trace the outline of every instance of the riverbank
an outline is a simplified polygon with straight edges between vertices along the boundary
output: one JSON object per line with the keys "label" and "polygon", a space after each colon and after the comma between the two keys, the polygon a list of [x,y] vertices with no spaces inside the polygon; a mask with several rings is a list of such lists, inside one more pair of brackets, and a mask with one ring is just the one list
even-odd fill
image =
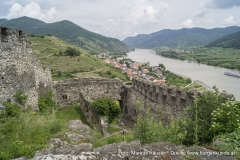
{"label": "riverbank", "polygon": [[195,62],[208,65],[222,67],[228,69],[236,69],[240,71],[240,51],[239,49],[227,48],[216,47],[210,48],[206,48],[200,47],[202,48],[193,48],[186,50],[181,50],[181,53],[177,50],[165,51],[156,51],[156,54],[159,55],[170,58],[182,60],[186,60],[190,63]]}
{"label": "riverbank", "polygon": [[228,71],[233,72],[238,72],[237,70],[227,69],[220,67],[212,66],[196,63],[188,63],[187,61],[183,61],[176,59],[168,58],[157,55],[155,51],[154,50],[144,49],[136,49],[135,51],[131,52],[128,53],[128,57],[126,58],[129,58],[135,61],[142,62],[149,62],[151,66],[152,65],[157,65],[160,63],[164,64],[168,71],[169,70],[174,73],[176,73],[179,75],[183,75],[187,77],[189,77],[194,80],[198,80],[202,83],[206,85],[211,89],[214,85],[215,86],[221,91],[225,90],[229,93],[234,94],[236,100],[240,100],[240,91],[239,93],[240,87],[239,82],[240,79],[235,77],[227,76],[224,75],[224,72]]}

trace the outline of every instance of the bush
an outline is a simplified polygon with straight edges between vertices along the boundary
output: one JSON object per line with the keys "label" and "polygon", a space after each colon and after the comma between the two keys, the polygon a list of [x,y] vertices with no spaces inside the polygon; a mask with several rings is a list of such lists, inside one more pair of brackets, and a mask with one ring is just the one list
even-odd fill
{"label": "bush", "polygon": [[3,122],[4,118],[15,117],[19,117],[22,111],[22,110],[18,104],[16,103],[13,104],[9,102],[6,102],[3,104],[5,108],[5,110],[0,112],[1,114],[0,113],[0,118],[1,118]]}
{"label": "bush", "polygon": [[106,73],[109,75],[112,75],[111,71],[108,70]]}
{"label": "bush", "polygon": [[163,141],[171,142],[177,144],[181,144],[184,140],[187,133],[186,128],[187,122],[182,119],[173,119],[173,117],[170,121],[170,123],[168,126],[164,127],[160,119],[151,115],[150,116],[149,109],[146,114],[147,115],[139,115],[138,118],[137,122],[134,128],[134,136],[135,138],[140,140],[141,144]]}
{"label": "bush", "polygon": [[53,99],[53,94],[50,90],[50,92],[47,92],[40,96],[38,100],[38,105],[40,113],[48,114],[57,109],[58,105],[56,103]]}
{"label": "bush", "polygon": [[189,77],[186,81],[188,84],[192,83],[192,81]]}
{"label": "bush", "polygon": [[217,147],[221,150],[220,151],[232,153],[235,153],[235,157],[239,159],[240,157],[240,128],[239,128],[234,131],[234,132],[221,135],[216,137],[216,139],[220,140],[221,141]]}
{"label": "bush", "polygon": [[67,56],[72,56],[70,57],[79,56],[80,55],[80,51],[74,48],[69,47],[65,50],[64,55]]}
{"label": "bush", "polygon": [[211,126],[212,118],[212,112],[218,108],[221,104],[223,101],[222,99],[218,97],[218,92],[217,89],[215,93],[209,92],[211,91],[205,92],[204,96],[199,97],[195,102],[194,106],[186,110],[187,115],[186,116],[190,119],[188,122],[188,133],[186,139],[184,143],[188,145],[196,144],[206,144],[211,143],[212,140],[214,136],[214,134],[213,130],[210,130]]}
{"label": "bush", "polygon": [[20,105],[24,105],[26,102],[28,98],[29,97],[22,92],[23,91],[19,91],[15,93],[13,97],[15,98],[16,102],[20,104]]}
{"label": "bush", "polygon": [[211,130],[213,130],[217,135],[225,133],[230,133],[234,131],[236,129],[240,127],[240,102],[234,102],[236,103],[230,102],[229,102],[225,104],[221,104],[217,109],[212,112],[213,119],[212,120]]}
{"label": "bush", "polygon": [[114,119],[118,117],[121,111],[121,110],[120,106],[116,104],[117,103],[107,98],[100,98],[91,103],[91,106],[96,113],[101,116],[107,116],[109,124],[110,123],[114,120]]}
{"label": "bush", "polygon": [[[187,129],[186,125],[187,125],[185,118],[179,118],[175,119],[171,118],[170,121],[169,125],[168,125],[164,127],[162,123],[161,117],[158,115],[154,115],[150,114],[150,108],[148,109],[146,113],[145,112],[142,107],[143,107],[139,101],[136,102],[137,107],[138,117],[137,123],[135,124],[134,131],[134,138],[140,140],[141,144],[144,144],[153,142],[166,141],[171,142],[177,144],[182,144],[183,140],[184,140],[187,133]],[[161,114],[159,115],[164,115],[165,113],[160,106],[156,108]]]}
{"label": "bush", "polygon": [[112,78],[116,78],[117,77],[116,74],[112,74],[111,77]]}

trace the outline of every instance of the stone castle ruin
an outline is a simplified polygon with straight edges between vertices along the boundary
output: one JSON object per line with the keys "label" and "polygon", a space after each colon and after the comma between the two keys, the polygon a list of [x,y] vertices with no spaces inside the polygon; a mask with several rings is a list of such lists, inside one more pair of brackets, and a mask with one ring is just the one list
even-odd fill
{"label": "stone castle ruin", "polygon": [[145,110],[150,107],[152,113],[159,113],[155,108],[161,106],[166,114],[163,120],[167,122],[170,116],[180,116],[183,110],[187,106],[192,106],[196,92],[193,90],[186,91],[183,87],[178,89],[174,86],[159,85],[150,83],[139,79],[135,79],[130,83],[124,83],[120,80],[116,79],[91,78],[73,79],[57,82],[52,82],[50,69],[42,67],[39,60],[33,55],[31,47],[31,42],[29,41],[25,32],[18,30],[10,29],[6,27],[1,27],[0,30],[1,37],[0,42],[0,71],[1,75],[0,88],[0,103],[10,100],[13,100],[13,95],[18,91],[22,91],[29,96],[28,97],[27,105],[31,105],[36,106],[38,101],[38,97],[44,92],[52,90],[55,96],[55,99],[60,106],[66,106],[76,104],[80,104],[81,108],[89,121],[94,123],[94,116],[89,107],[90,102],[98,98],[103,97],[118,100],[122,108],[122,115],[125,121],[136,122],[137,119],[136,102],[139,101]]}
{"label": "stone castle ruin", "polygon": [[50,69],[42,67],[39,60],[33,55],[31,47],[31,43],[28,39],[26,33],[20,30],[16,30],[5,27],[0,27],[0,103],[7,101],[13,101],[13,96],[16,92],[21,91],[28,95],[28,99],[26,105],[37,106],[38,98],[40,94],[47,91],[52,90],[52,82],[51,73]]}
{"label": "stone castle ruin", "polygon": [[[31,43],[24,32],[19,30],[10,29],[6,27],[0,27],[0,104],[6,101],[13,101],[13,95],[18,91],[22,91],[29,96],[26,105],[37,106],[39,96],[44,92],[52,90],[58,104],[62,107],[75,104],[80,104],[80,106],[85,115],[90,122],[96,124],[95,116],[89,107],[89,103],[98,98],[103,97],[118,100],[122,109],[122,115],[124,123],[131,125],[137,121],[137,101],[140,104],[142,113],[149,109],[152,113],[161,115],[163,123],[168,123],[171,116],[180,117],[183,111],[186,106],[193,106],[194,101],[198,95],[197,91],[193,89],[187,91],[184,87],[177,88],[174,86],[170,86],[150,83],[140,79],[133,79],[131,83],[124,83],[118,79],[90,78],[72,79],[56,82],[52,82],[50,69],[42,67],[39,60],[32,54]],[[161,108],[161,113],[159,108]]]}

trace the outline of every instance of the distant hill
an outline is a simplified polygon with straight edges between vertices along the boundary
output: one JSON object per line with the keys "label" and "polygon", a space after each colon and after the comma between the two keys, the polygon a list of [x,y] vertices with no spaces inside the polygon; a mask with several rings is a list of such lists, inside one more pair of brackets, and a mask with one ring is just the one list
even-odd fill
{"label": "distant hill", "polygon": [[208,47],[218,47],[229,48],[233,48],[240,49],[240,32],[236,32],[236,33],[231,34],[223,37],[212,42],[205,46]]}
{"label": "distant hill", "polygon": [[18,18],[9,20],[4,19],[0,19],[0,26],[5,26],[13,28],[22,30],[28,33],[29,34],[38,34],[36,35],[50,34],[56,37],[68,42],[69,43],[87,50],[93,53],[96,52],[113,52],[126,50],[127,52],[129,49],[129,47],[118,39],[110,38],[89,31],[71,22],[66,20],[58,22],[52,23],[46,23],[42,21],[35,19],[27,17],[20,17],[22,18]]}
{"label": "distant hill", "polygon": [[240,27],[234,26],[231,27],[221,28],[206,29],[200,28],[195,28],[187,29],[185,28],[177,30],[173,30],[167,29],[159,31],[154,33],[148,34],[141,34],[134,37],[129,37],[123,40],[123,42],[127,44],[128,46],[138,48],[153,48],[162,47],[179,48],[195,46],[203,46],[215,40],[227,35],[240,31]]}

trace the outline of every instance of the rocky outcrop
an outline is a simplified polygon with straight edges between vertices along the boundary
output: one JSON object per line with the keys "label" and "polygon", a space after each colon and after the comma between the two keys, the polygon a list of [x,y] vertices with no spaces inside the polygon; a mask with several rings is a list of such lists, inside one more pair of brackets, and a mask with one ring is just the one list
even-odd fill
{"label": "rocky outcrop", "polygon": [[[49,154],[46,151],[44,155],[35,154],[34,160],[40,160],[47,159],[51,160],[56,159],[66,159],[66,160],[70,159],[93,160],[121,160],[119,159],[126,160],[126,159],[133,160],[183,160],[192,159],[196,160],[200,159],[209,160],[238,160],[232,156],[226,155],[215,155],[221,153],[215,151],[196,146],[196,147],[177,146],[171,143],[167,142],[159,142],[148,144],[141,146],[140,141],[133,141],[129,143],[122,142],[118,144],[111,144],[107,145],[94,149],[93,150],[89,144],[84,144],[76,146],[71,148],[73,150],[61,151],[61,155],[57,152]],[[85,150],[82,148],[85,147]]]}
{"label": "rocky outcrop", "polygon": [[74,133],[78,133],[86,137],[87,136],[91,135],[91,131],[92,132],[90,127],[84,124],[83,124],[81,120],[72,120],[68,122],[67,126],[70,130],[70,132]]}

